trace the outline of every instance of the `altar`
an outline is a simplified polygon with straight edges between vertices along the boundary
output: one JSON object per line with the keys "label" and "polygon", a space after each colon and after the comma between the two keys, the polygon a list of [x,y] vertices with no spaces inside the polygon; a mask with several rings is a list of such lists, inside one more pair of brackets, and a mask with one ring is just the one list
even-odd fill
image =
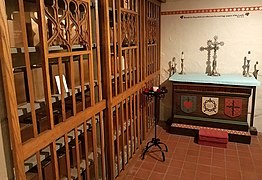
{"label": "altar", "polygon": [[[257,134],[256,128],[253,126],[256,94],[256,87],[260,85],[260,82],[253,77],[244,77],[241,75],[231,75],[211,76],[201,73],[188,73],[183,75],[175,74],[168,79],[172,82],[172,111],[171,126],[170,128],[174,133],[190,135],[195,135],[200,127],[205,127],[218,128],[228,130],[229,134],[229,140],[239,142],[250,143],[250,134]],[[249,102],[250,104],[250,116],[248,116],[249,108]]]}

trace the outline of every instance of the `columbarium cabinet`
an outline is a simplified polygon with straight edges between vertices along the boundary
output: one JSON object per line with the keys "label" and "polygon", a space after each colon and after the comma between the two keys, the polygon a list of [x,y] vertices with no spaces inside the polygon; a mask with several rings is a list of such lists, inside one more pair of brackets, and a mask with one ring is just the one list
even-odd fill
{"label": "columbarium cabinet", "polygon": [[139,155],[142,144],[153,126],[154,102],[147,103],[142,94],[144,87],[159,86],[160,54],[160,2],[153,0],[108,0],[13,0],[5,2],[5,6],[1,7],[1,58],[1,63],[13,156],[16,179],[114,179],[124,174],[126,167],[134,157]]}

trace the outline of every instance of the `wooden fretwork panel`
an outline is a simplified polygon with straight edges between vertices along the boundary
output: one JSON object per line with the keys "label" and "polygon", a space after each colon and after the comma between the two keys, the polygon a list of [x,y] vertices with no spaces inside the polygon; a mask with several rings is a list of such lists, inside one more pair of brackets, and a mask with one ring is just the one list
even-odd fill
{"label": "wooden fretwork panel", "polygon": [[141,114],[140,101],[140,92],[136,92],[128,97],[122,102],[118,104],[112,108],[113,122],[113,136],[114,142],[112,145],[114,150],[115,174],[116,176],[120,174],[121,171],[125,169],[125,167],[136,153],[141,143],[142,132],[141,129],[141,119],[140,112]]}
{"label": "wooden fretwork panel", "polygon": [[149,75],[154,73],[160,70],[160,60],[159,62],[160,56],[160,29],[160,3],[155,1],[146,1],[146,23],[145,21],[146,29],[146,37],[145,39],[147,47],[146,52],[146,75]]}
{"label": "wooden fretwork panel", "polygon": [[11,134],[19,134],[17,139],[12,141],[13,147],[20,147],[20,149],[14,148],[15,154],[20,154],[21,162],[14,158],[14,162],[16,169],[16,178],[21,179],[31,178],[44,179],[69,179],[73,178],[84,179],[106,179],[104,135],[104,111],[106,104],[102,96],[100,52],[99,47],[98,5],[90,1],[50,0],[39,1],[35,0],[14,0],[6,3],[7,22],[12,43],[5,45],[10,48],[13,65],[13,71],[15,82],[15,89],[17,97],[17,120],[10,128]]}
{"label": "wooden fretwork panel", "polygon": [[139,1],[135,0],[129,1],[128,2],[120,0],[111,0],[109,9],[110,19],[110,31],[111,69],[111,74],[112,92],[114,96],[116,96],[121,93],[141,82],[141,69],[139,55]]}
{"label": "wooden fretwork panel", "polygon": [[[7,21],[11,43],[6,45],[9,54],[8,71],[9,78],[4,79],[5,84],[14,86],[6,88],[10,90],[15,89],[11,97],[5,96],[15,110],[10,109],[10,131],[13,135],[12,140],[16,178],[21,179],[32,178],[45,179],[49,176],[54,179],[113,179],[119,177],[134,158],[140,151],[142,143],[152,128],[153,120],[153,104],[145,101],[141,91],[146,87],[158,86],[160,65],[159,50],[160,45],[159,30],[159,20],[160,4],[156,1],[122,0],[99,1],[81,0],[12,0],[6,2]],[[102,55],[103,63],[99,62]],[[100,46],[100,42],[107,43]],[[10,63],[12,58],[13,67]],[[100,11],[98,17],[98,6]],[[104,58],[105,54],[109,56]]]}

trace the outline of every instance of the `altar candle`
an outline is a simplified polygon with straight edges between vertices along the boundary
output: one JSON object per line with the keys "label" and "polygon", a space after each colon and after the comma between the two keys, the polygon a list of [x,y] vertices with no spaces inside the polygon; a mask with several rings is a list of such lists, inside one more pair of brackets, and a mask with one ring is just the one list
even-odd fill
{"label": "altar candle", "polygon": [[248,51],[247,60],[251,60],[251,53],[252,52]]}
{"label": "altar candle", "polygon": [[184,59],[184,53],[182,51],[181,55],[181,59]]}

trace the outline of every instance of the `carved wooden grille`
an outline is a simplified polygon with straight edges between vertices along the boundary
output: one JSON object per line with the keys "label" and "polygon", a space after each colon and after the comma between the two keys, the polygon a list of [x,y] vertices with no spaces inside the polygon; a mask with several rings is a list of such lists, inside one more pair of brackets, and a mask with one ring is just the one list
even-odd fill
{"label": "carved wooden grille", "polygon": [[[153,124],[153,103],[146,102],[142,93],[143,88],[159,85],[159,17],[160,5],[155,1],[123,0],[109,0],[109,10],[110,18],[103,22],[110,21],[110,27],[103,32],[103,23],[99,27],[98,6],[98,1],[82,0],[16,0],[7,2],[7,14],[11,39],[11,50],[9,44],[5,44],[12,59],[6,59],[13,62],[13,66],[5,66],[9,70],[7,74],[12,81],[7,84],[12,96],[7,98],[13,109],[9,108],[11,120],[9,120],[12,137],[14,162],[17,179],[24,179],[34,177],[41,179],[106,179],[106,163],[108,163],[107,170],[109,180],[121,175],[126,166],[138,153],[141,146]],[[101,42],[105,41],[111,33],[111,42],[105,45],[111,50],[100,54],[100,34],[103,38]],[[100,56],[104,53],[108,53],[110,58],[103,59],[103,63],[108,66],[102,79]],[[107,5],[108,1],[104,0],[100,2]],[[102,80],[106,88],[102,89]],[[107,92],[113,92],[109,95],[105,96]],[[106,154],[108,162],[104,161]]]}

